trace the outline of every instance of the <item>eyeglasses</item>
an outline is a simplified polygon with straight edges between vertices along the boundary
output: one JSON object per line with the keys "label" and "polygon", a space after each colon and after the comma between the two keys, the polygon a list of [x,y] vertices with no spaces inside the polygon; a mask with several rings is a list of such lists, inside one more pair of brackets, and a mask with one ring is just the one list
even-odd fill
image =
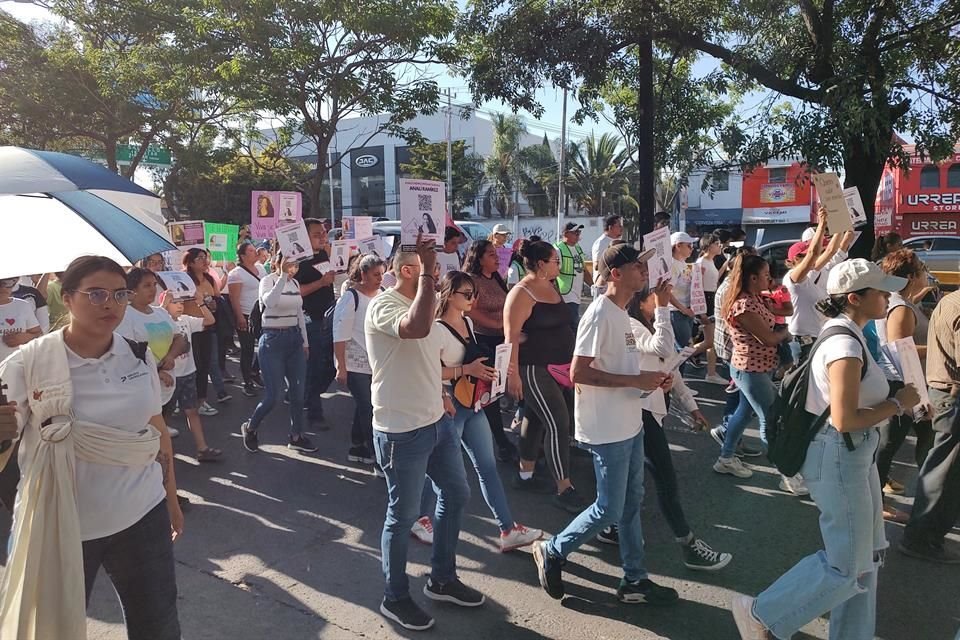
{"label": "eyeglasses", "polygon": [[103,305],[112,297],[118,304],[123,305],[127,304],[130,298],[134,295],[133,291],[126,289],[121,289],[113,291],[105,289],[98,288],[84,291],[82,290],[77,290],[74,292],[86,295],[91,303],[96,306]]}
{"label": "eyeglasses", "polygon": [[561,263],[561,259],[557,258],[553,259],[545,261],[548,262],[559,264]]}
{"label": "eyeglasses", "polygon": [[474,298],[479,296],[478,292],[472,291],[455,291],[454,293],[460,294],[468,301],[472,301]]}

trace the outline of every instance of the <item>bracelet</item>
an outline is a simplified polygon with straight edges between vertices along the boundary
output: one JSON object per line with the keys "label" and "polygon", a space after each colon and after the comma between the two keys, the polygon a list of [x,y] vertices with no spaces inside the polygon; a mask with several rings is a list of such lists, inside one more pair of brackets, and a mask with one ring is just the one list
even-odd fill
{"label": "bracelet", "polygon": [[900,401],[895,398],[896,397],[891,397],[886,400],[891,403],[895,406],[897,410],[896,415],[899,416],[904,416],[904,408]]}

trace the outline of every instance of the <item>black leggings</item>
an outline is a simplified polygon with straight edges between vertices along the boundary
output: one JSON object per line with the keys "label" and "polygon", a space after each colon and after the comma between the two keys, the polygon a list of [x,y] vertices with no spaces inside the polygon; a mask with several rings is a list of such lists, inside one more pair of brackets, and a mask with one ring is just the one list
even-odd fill
{"label": "black leggings", "polygon": [[203,402],[206,398],[209,381],[209,375],[211,364],[211,354],[212,340],[216,339],[216,331],[211,329],[193,333],[191,338],[194,360],[196,367],[196,382],[197,398],[199,402]]}
{"label": "black leggings", "polygon": [[[487,418],[488,423],[496,443],[500,447],[507,446],[511,444],[504,431],[503,420],[499,402],[494,402],[484,408],[484,412]],[[503,336],[494,336],[479,334],[475,334],[477,342],[488,347],[491,353],[495,352],[496,347],[504,342]],[[492,361],[486,364],[492,366]]]}
{"label": "black leggings", "polygon": [[918,438],[914,453],[914,459],[918,469],[922,467],[924,461],[933,445],[934,437],[931,420],[914,421],[911,415],[892,416],[880,429],[880,445],[877,455],[877,468],[882,488],[889,479],[889,472],[894,457],[912,428]]}
{"label": "black leggings", "polygon": [[252,332],[238,330],[237,333],[239,340],[241,352],[239,357],[242,378],[246,385],[252,384],[254,371],[254,361],[256,345],[257,340]]}
{"label": "black leggings", "polygon": [[691,531],[679,500],[678,482],[667,438],[662,427],[650,412],[642,410],[645,465],[654,480],[659,507],[676,538],[686,538]]}
{"label": "black leggings", "polygon": [[520,444],[520,456],[523,461],[537,461],[541,441],[545,439],[545,449],[547,464],[554,478],[558,482],[569,478],[569,456],[571,425],[573,414],[573,396],[560,386],[543,365],[521,365],[520,369],[525,405],[525,414],[521,429]]}

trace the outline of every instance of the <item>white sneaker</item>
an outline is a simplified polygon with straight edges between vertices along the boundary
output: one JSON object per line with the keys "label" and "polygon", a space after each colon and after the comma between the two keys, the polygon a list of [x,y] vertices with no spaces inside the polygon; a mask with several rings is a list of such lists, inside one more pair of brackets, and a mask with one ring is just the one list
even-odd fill
{"label": "white sneaker", "polygon": [[743,479],[752,477],[753,473],[747,466],[743,464],[741,460],[735,456],[728,458],[719,457],[713,466],[713,470],[718,473],[725,474],[729,474]]}
{"label": "white sneaker", "polygon": [[752,613],[752,609],[754,598],[748,596],[740,595],[734,598],[731,605],[731,609],[733,617],[742,640],[768,640],[770,637],[766,629],[760,622],[756,620]]}
{"label": "white sneaker", "polygon": [[433,527],[431,519],[427,516],[423,516],[416,521],[412,526],[411,531],[411,535],[420,542],[427,545],[433,545]]}
{"label": "white sneaker", "polygon": [[704,380],[709,383],[722,385],[726,386],[729,382],[729,380],[717,374],[705,376]]}
{"label": "white sneaker", "polygon": [[515,523],[513,528],[508,533],[501,533],[500,540],[500,550],[502,554],[528,545],[540,539],[543,533],[540,529],[530,528]]}
{"label": "white sneaker", "polygon": [[688,387],[688,391],[690,396],[695,397],[700,395],[700,392],[695,389],[691,388]]}
{"label": "white sneaker", "polygon": [[167,429],[171,438],[175,438],[179,436],[180,434],[179,430],[175,428],[168,426]]}
{"label": "white sneaker", "polygon": [[203,416],[213,416],[218,415],[219,411],[215,408],[209,405],[205,400],[198,409],[198,413]]}
{"label": "white sneaker", "polygon": [[799,474],[791,477],[782,476],[779,487],[782,491],[791,493],[797,496],[806,496],[810,493],[801,475]]}

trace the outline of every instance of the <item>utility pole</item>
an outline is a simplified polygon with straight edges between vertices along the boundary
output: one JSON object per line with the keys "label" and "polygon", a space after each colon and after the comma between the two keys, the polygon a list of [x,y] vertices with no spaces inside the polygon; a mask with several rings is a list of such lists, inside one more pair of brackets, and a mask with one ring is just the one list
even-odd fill
{"label": "utility pole", "polygon": [[637,119],[639,124],[638,139],[638,201],[639,207],[637,236],[652,232],[655,201],[654,133],[655,120],[653,57],[653,44],[649,25],[645,25],[638,44],[639,65]]}
{"label": "utility pole", "polygon": [[562,240],[565,214],[565,201],[564,203],[565,189],[564,181],[565,175],[565,168],[567,116],[567,104],[568,90],[564,87],[563,94],[562,121],[561,128],[561,137],[558,172],[559,179],[558,198],[558,207],[557,238]]}
{"label": "utility pole", "polygon": [[451,91],[448,87],[445,91],[447,99],[446,142],[446,172],[447,208],[452,220],[452,207],[454,194],[453,189],[452,162],[452,120],[451,97]]}

